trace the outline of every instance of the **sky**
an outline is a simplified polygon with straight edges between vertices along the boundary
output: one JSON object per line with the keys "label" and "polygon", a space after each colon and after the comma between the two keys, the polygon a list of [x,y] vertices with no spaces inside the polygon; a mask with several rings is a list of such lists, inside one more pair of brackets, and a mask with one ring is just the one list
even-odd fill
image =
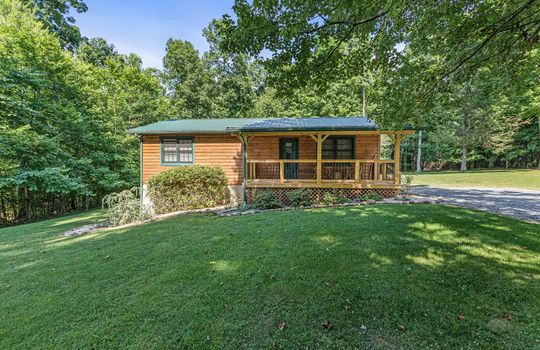
{"label": "sky", "polygon": [[88,7],[88,11],[80,14],[76,13],[72,14],[83,36],[90,37],[102,37],[115,46],[118,52],[125,54],[135,53],[141,57],[145,67],[162,68],[162,59],[165,53],[165,43],[170,38],[189,40],[201,54],[208,49],[208,45],[201,32],[210,22],[214,18],[219,18],[226,13],[232,14],[233,0],[136,0],[84,0]]}

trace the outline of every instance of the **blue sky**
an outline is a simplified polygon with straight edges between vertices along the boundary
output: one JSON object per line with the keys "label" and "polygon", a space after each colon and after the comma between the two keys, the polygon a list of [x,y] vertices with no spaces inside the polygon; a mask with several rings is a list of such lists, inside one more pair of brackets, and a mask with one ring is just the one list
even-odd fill
{"label": "blue sky", "polygon": [[166,42],[170,37],[190,41],[201,53],[209,48],[202,34],[202,29],[208,25],[212,18],[219,18],[226,13],[232,14],[233,0],[154,0],[86,0],[88,12],[80,14],[72,14],[83,36],[90,37],[102,37],[114,45],[120,53],[135,53],[142,57],[145,66],[161,68]]}

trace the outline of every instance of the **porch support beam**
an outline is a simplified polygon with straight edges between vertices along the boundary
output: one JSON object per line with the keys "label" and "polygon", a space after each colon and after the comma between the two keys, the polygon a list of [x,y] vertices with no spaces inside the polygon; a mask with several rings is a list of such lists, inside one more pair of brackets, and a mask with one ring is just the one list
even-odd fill
{"label": "porch support beam", "polygon": [[248,140],[247,136],[240,134],[241,135],[236,135],[238,138],[242,143],[243,165],[243,208],[247,208],[247,169],[248,171],[247,162],[247,152]]}
{"label": "porch support beam", "polygon": [[317,135],[316,133],[316,138],[312,136],[311,137],[316,141],[317,145],[317,183],[320,184],[322,183],[322,146],[323,142],[330,136],[328,134],[324,135],[320,133],[318,133]]}
{"label": "porch support beam", "polygon": [[399,185],[401,181],[400,166],[400,145],[402,137],[402,135],[399,131],[395,133],[394,152],[394,157],[395,163],[394,168],[395,166],[394,172],[395,176],[394,181],[395,185]]}

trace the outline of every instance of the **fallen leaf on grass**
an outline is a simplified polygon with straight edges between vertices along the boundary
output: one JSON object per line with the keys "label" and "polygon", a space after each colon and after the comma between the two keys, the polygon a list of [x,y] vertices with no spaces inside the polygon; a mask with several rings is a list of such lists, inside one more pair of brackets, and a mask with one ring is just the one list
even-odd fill
{"label": "fallen leaf on grass", "polygon": [[285,326],[287,326],[285,322],[281,321],[278,326],[279,330],[282,331],[287,327]]}
{"label": "fallen leaf on grass", "polygon": [[403,325],[399,325],[399,327],[400,331],[404,332],[406,329],[407,328]]}
{"label": "fallen leaf on grass", "polygon": [[105,260],[110,259],[110,255],[108,255],[103,258]]}
{"label": "fallen leaf on grass", "polygon": [[333,328],[333,324],[329,321],[327,320],[325,321],[321,324],[323,328],[327,329],[328,330],[332,329]]}
{"label": "fallen leaf on grass", "polygon": [[276,340],[273,340],[272,343],[272,348],[276,348],[277,346],[277,344]]}
{"label": "fallen leaf on grass", "polygon": [[459,315],[458,314],[457,319],[461,321],[462,320],[464,320],[464,316],[463,315]]}
{"label": "fallen leaf on grass", "polygon": [[504,319],[508,321],[509,321],[513,318],[508,314],[506,314],[503,316],[503,320]]}

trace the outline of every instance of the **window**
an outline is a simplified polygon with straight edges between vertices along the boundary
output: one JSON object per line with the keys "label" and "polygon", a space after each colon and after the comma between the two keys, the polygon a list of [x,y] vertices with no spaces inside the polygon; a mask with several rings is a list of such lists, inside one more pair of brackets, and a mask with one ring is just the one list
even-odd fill
{"label": "window", "polygon": [[322,159],[354,159],[354,137],[329,137],[323,142],[322,149]]}
{"label": "window", "polygon": [[178,165],[179,164],[190,164],[194,163],[194,150],[193,146],[194,146],[193,138],[161,138],[161,163],[164,164]]}

